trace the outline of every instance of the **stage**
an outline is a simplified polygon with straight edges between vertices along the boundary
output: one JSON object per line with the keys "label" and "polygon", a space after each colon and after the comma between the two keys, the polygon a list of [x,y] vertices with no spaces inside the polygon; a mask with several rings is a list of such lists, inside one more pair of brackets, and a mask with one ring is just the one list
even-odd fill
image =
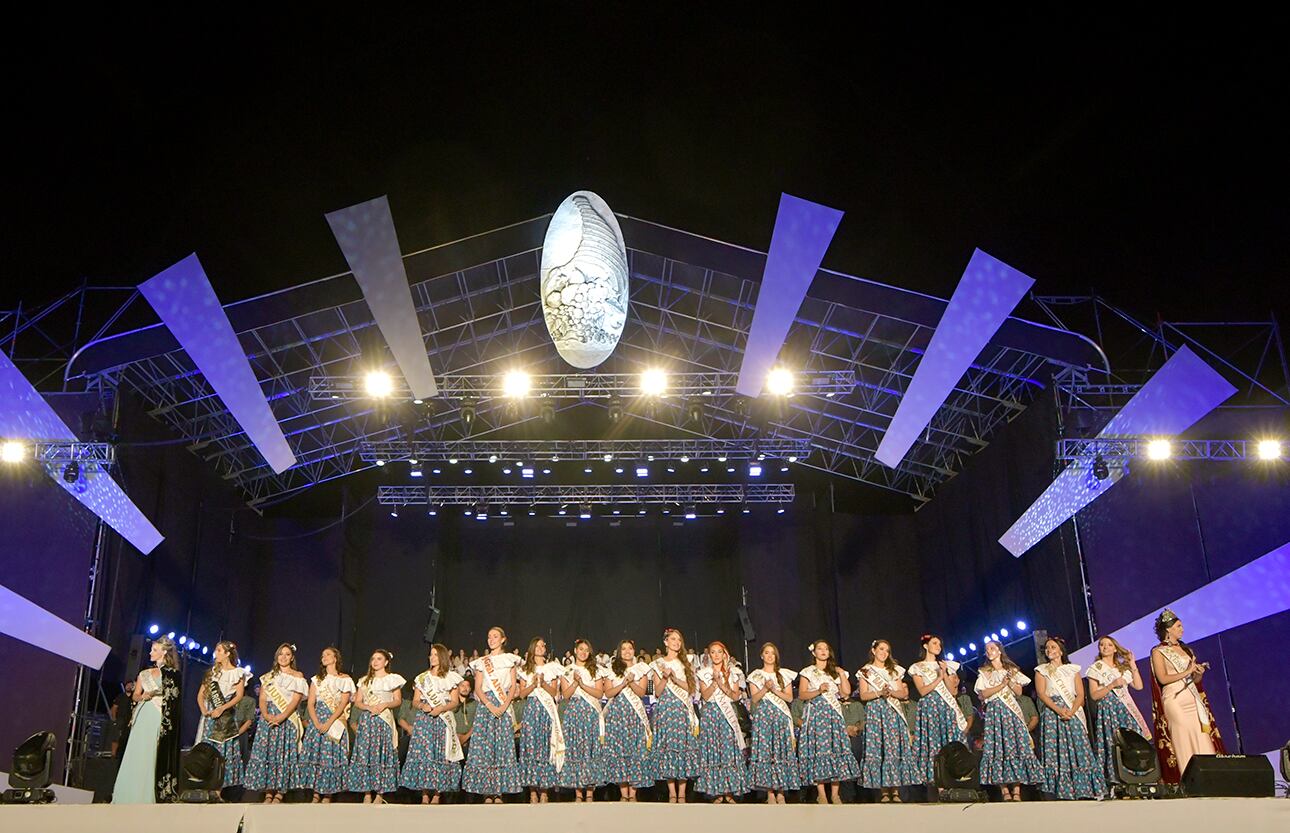
{"label": "stage", "polygon": [[1244,833],[1283,833],[1290,828],[1290,799],[1182,799],[1175,800],[956,805],[907,804],[894,806],[870,804],[834,806],[796,805],[676,805],[644,803],[632,807],[619,803],[524,805],[449,805],[430,807],[403,805],[281,805],[53,806],[0,808],[0,825],[7,831],[75,832],[105,829],[181,830],[185,833],[237,833],[240,821],[244,833],[270,833],[287,829],[326,833],[363,829],[379,819],[383,829],[413,829],[418,825],[448,825],[448,829],[475,830],[482,824],[525,829],[527,833],[591,833],[612,828],[619,833],[686,833],[726,829],[775,832],[839,825],[846,829],[953,829],[960,833],[993,832],[1002,829],[1043,829],[1049,833],[1083,833],[1100,829],[1240,830]]}

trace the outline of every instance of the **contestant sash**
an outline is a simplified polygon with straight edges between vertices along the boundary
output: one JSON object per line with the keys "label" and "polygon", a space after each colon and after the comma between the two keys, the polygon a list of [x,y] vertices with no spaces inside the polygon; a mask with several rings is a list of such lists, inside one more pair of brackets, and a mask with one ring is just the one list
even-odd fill
{"label": "contestant sash", "polygon": [[[444,725],[445,736],[444,747],[444,755],[446,760],[456,762],[464,759],[464,754],[456,730],[455,719],[451,711],[445,710],[433,718],[440,720]],[[432,708],[447,706],[448,702],[437,689],[430,685],[431,672],[425,671],[416,679],[416,686],[423,699],[430,704]]]}
{"label": "contestant sash", "polygon": [[[885,685],[889,688],[896,683],[891,680],[890,676],[885,669],[875,667],[871,665],[866,665],[861,672],[871,688],[878,689]],[[908,718],[903,708],[901,701],[893,695],[889,695],[879,698],[886,702],[899,717],[909,732]],[[881,684],[875,683],[881,680]]]}
{"label": "contestant sash", "polygon": [[[486,661],[490,660],[493,655],[490,654],[480,659],[478,668],[482,671],[486,689],[494,695],[499,706],[504,702],[504,698],[498,683],[493,677],[493,673],[499,670],[494,663],[488,663],[493,665],[493,672],[487,671]],[[517,728],[518,724],[515,720],[513,711],[508,708],[506,711],[511,717],[512,729]],[[508,665],[507,668],[514,667]]]}
{"label": "contestant sash", "polygon": [[809,680],[819,692],[819,696],[837,713],[839,717],[843,717],[843,709],[837,693],[833,691],[831,686],[837,685],[837,679],[828,677],[821,669],[813,666],[801,675]]}
{"label": "contestant sash", "polygon": [[[160,675],[153,675],[148,669],[139,674],[139,684],[145,693],[157,692],[161,690]],[[161,712],[161,706],[155,702],[157,698],[153,697],[136,702],[133,707],[129,725],[133,726],[137,718],[139,711],[150,703]]]}
{"label": "contestant sash", "polygon": [[[1195,685],[1192,677],[1188,676],[1184,681],[1184,688],[1194,699],[1203,732],[1209,732],[1211,722],[1210,715],[1200,691]],[[1173,667],[1176,674],[1184,671],[1190,663],[1190,658],[1183,652],[1169,645],[1164,645],[1161,650],[1162,655]]]}
{"label": "contestant sash", "polygon": [[[199,730],[199,741],[201,738],[201,733],[207,722],[212,723],[210,734],[211,739],[222,742],[237,736],[237,725],[232,713],[227,710],[217,718],[212,719],[203,714],[202,722],[203,726]],[[207,696],[212,710],[224,705],[227,701],[219,684],[219,675],[215,672],[207,683]]]}
{"label": "contestant sash", "polygon": [[[738,749],[742,752],[747,746],[736,714],[733,708],[732,702],[719,686],[708,702],[716,704],[732,730]],[[714,671],[712,675],[713,685],[717,685]]]}
{"label": "contestant sash", "polygon": [[[766,692],[761,698],[759,702],[763,704],[769,702],[789,720],[789,736],[792,746],[796,750],[796,734],[792,730],[792,725],[793,718],[791,709],[788,704],[772,690]],[[771,688],[771,677],[759,669],[749,676],[749,680],[765,688]],[[774,681],[777,688],[779,683],[783,682],[782,678]],[[791,684],[791,679],[787,682]]]}
{"label": "contestant sash", "polygon": [[[1089,666],[1087,675],[1098,682],[1101,687],[1110,687],[1117,679],[1124,679],[1131,682],[1132,672],[1128,670],[1122,671],[1116,667],[1110,666],[1099,659]],[[1143,737],[1151,740],[1152,734],[1143,716],[1130,695],[1126,686],[1111,688],[1111,693],[1124,705],[1136,722]]]}
{"label": "contestant sash", "polygon": [[[261,682],[268,697],[278,709],[280,713],[285,713],[290,704],[290,697],[278,688],[276,681],[277,674],[266,674],[261,677]],[[298,749],[302,750],[302,744],[304,728],[297,709],[292,711],[288,719],[294,729],[295,729]]]}
{"label": "contestant sash", "polygon": [[[699,722],[690,693],[669,677],[665,689],[678,699],[686,706],[691,734],[697,737],[699,733]],[[683,660],[673,660],[661,659],[654,662],[661,668],[668,665],[674,672]],[[662,675],[660,671],[655,669],[661,679]],[[682,673],[685,668],[681,668]]]}
{"label": "contestant sash", "polygon": [[371,689],[370,679],[365,686],[360,686],[360,690],[364,692],[364,705],[369,705],[375,700],[386,707],[375,716],[387,725],[391,732],[393,746],[397,749],[398,745],[398,730],[390,705],[392,698],[387,702],[386,698],[387,692],[376,692]]}
{"label": "contestant sash", "polygon": [[[643,702],[631,686],[632,678],[639,679],[649,673],[648,667],[643,663],[639,663],[628,669],[624,672],[624,685],[618,696],[625,697],[633,709],[641,723],[645,737],[647,750],[652,749],[652,731],[648,715]],[[634,670],[638,672],[633,675]]]}
{"label": "contestant sash", "polygon": [[315,681],[317,697],[323,701],[335,718],[332,722],[326,734],[333,741],[340,742],[344,740],[346,735],[346,723],[350,709],[348,703],[342,713],[337,716],[340,705],[340,693]]}
{"label": "contestant sash", "polygon": [[569,668],[569,672],[575,685],[574,695],[586,702],[594,709],[598,720],[598,739],[603,742],[605,731],[605,724],[603,711],[599,699],[586,692],[581,685],[585,675],[590,678],[585,684],[593,683],[595,679],[583,666],[576,665]]}
{"label": "contestant sash", "polygon": [[549,741],[549,760],[557,772],[561,772],[565,759],[566,745],[556,703],[553,697],[543,686],[544,673],[543,666],[535,669],[533,673],[537,679],[537,683],[530,695],[530,699],[536,699],[548,715],[551,726]]}
{"label": "contestant sash", "polygon": [[[1059,674],[1047,666],[1041,666],[1050,685],[1063,705],[1074,710],[1077,699],[1074,691],[1069,684],[1065,674]],[[1083,725],[1088,729],[1082,708],[1075,712]]]}
{"label": "contestant sash", "polygon": [[[951,693],[943,680],[938,681],[933,691],[950,709],[955,719],[956,726],[961,733],[967,730],[967,721],[957,700]],[[934,678],[939,666],[935,662],[929,666],[923,663],[919,663],[911,669],[921,677],[925,683],[930,682]],[[952,673],[957,671],[958,663],[947,663],[947,669]]]}
{"label": "contestant sash", "polygon": [[[1017,717],[1029,738],[1029,728],[1023,712],[1010,685],[1003,685],[1003,687],[988,699],[993,700],[997,699]],[[991,673],[987,680],[987,687],[992,687],[1002,682],[1006,672],[1000,671]],[[991,678],[1000,682],[990,683]],[[1030,742],[1033,748],[1033,737]]]}

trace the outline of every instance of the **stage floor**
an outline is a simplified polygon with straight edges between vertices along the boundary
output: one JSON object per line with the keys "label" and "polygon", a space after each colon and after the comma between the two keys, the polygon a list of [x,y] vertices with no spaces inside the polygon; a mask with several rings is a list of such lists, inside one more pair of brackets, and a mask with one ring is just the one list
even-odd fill
{"label": "stage floor", "polygon": [[217,805],[0,807],[0,828],[9,833],[20,831],[175,830],[190,833],[237,833],[240,822],[245,833],[281,833],[285,829],[324,833],[370,829],[403,830],[431,824],[464,831],[521,828],[527,833],[646,833],[703,833],[731,829],[783,833],[787,830],[840,829],[941,829],[964,833],[996,833],[1000,830],[1043,830],[1047,833],[1088,833],[1092,830],[1240,831],[1244,833],[1285,833],[1290,830],[1290,799],[1187,799],[1144,801],[999,803],[972,805],[925,804],[814,806],[621,804],[617,803],[525,805],[449,805],[430,807],[403,805]]}

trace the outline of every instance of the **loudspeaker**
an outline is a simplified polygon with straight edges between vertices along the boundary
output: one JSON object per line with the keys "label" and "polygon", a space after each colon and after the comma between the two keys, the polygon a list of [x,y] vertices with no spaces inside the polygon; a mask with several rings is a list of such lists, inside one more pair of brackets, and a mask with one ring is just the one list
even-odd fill
{"label": "loudspeaker", "polygon": [[1274,775],[1270,761],[1264,756],[1230,755],[1194,755],[1181,779],[1182,791],[1189,797],[1271,797],[1275,794]]}
{"label": "loudspeaker", "polygon": [[428,644],[433,643],[440,619],[440,610],[434,606],[430,606],[430,613],[423,635],[424,641]]}
{"label": "loudspeaker", "polygon": [[756,635],[747,607],[743,605],[738,605],[737,610],[738,619],[743,635],[744,641],[749,642],[755,641]]}
{"label": "loudspeaker", "polygon": [[110,802],[115,783],[119,763],[109,752],[95,755],[88,755],[79,761],[80,777],[76,781],[81,788],[93,791],[94,795],[93,802],[98,803]]}

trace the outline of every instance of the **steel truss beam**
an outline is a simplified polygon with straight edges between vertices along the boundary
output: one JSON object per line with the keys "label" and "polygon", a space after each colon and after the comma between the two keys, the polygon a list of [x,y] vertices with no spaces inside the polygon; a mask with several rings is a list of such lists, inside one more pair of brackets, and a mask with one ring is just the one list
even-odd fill
{"label": "steel truss beam", "polygon": [[[526,398],[563,398],[584,399],[617,396],[642,396],[639,373],[576,373],[530,374],[530,389]],[[667,374],[667,390],[664,396],[697,396],[734,395],[738,374],[724,372],[700,371]],[[506,398],[502,375],[445,375],[440,378],[439,397],[473,399]],[[834,396],[850,394],[856,384],[855,372],[842,371],[805,371],[794,374],[794,394]],[[309,379],[310,397],[323,401],[370,401],[374,398],[366,392],[364,376],[316,376]],[[393,376],[393,390],[388,399],[411,399],[411,392],[405,380]]]}
{"label": "steel truss beam", "polygon": [[[1088,461],[1100,456],[1105,460],[1149,459],[1148,447],[1153,437],[1116,439],[1059,439],[1056,444],[1056,457],[1059,462]],[[1170,454],[1167,460],[1183,460],[1236,461],[1259,460],[1259,440],[1187,440],[1171,439],[1170,444]]]}
{"label": "steel truss beam", "polygon": [[33,450],[33,457],[36,462],[48,465],[63,465],[74,462],[89,467],[88,470],[107,470],[116,462],[115,447],[108,443],[61,442],[35,442]]}
{"label": "steel truss beam", "polygon": [[802,439],[752,438],[740,439],[579,440],[477,440],[364,443],[359,446],[359,457],[366,463],[407,460],[430,461],[446,461],[452,459],[467,461],[487,460],[491,457],[509,461],[562,460],[582,461],[586,460],[621,459],[628,461],[689,458],[699,460],[804,459],[813,451],[810,442]]}
{"label": "steel truss beam", "polygon": [[549,486],[379,486],[377,498],[380,504],[397,506],[433,504],[438,505],[473,505],[481,503],[499,505],[548,505],[589,504],[595,505],[696,504],[792,503],[795,496],[794,484],[702,484],[636,485],[602,484],[603,485]]}

